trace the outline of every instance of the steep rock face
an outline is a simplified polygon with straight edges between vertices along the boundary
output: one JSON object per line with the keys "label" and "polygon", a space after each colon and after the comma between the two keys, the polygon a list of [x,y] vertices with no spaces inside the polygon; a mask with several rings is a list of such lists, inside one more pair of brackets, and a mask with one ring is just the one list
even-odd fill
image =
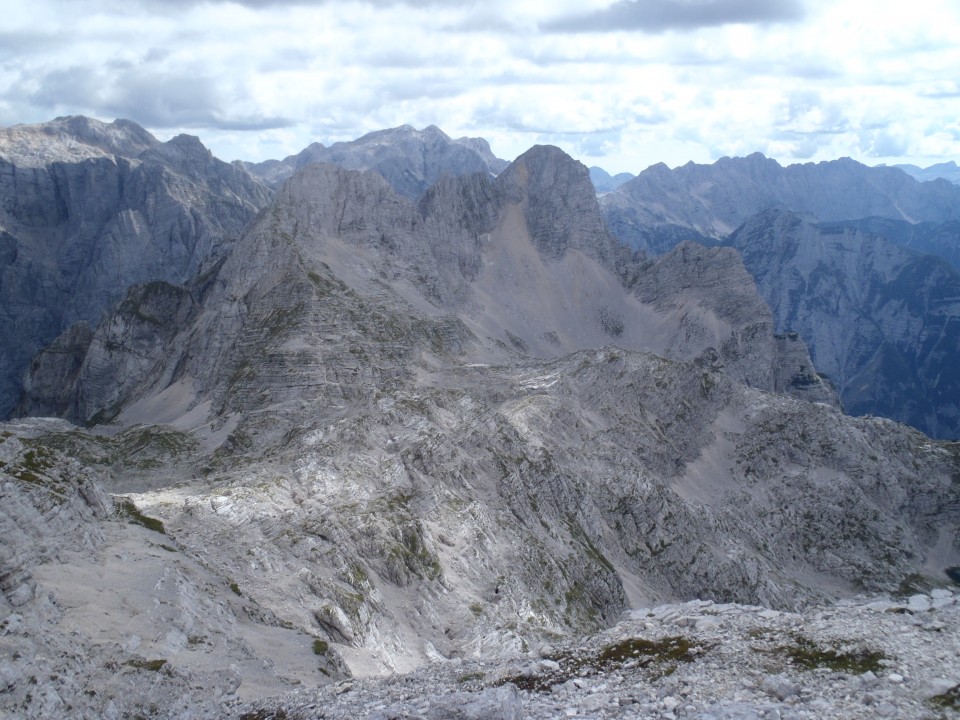
{"label": "steep rock face", "polygon": [[604,224],[594,197],[587,169],[582,164],[570,161],[564,152],[552,146],[536,146],[519,157],[496,179],[511,203],[520,203],[531,238],[538,252],[551,259],[562,257],[568,250],[578,250],[608,267],[615,267],[629,259],[626,249],[612,237]]}
{"label": "steep rock face", "polygon": [[832,223],[821,223],[823,228],[840,227],[847,227],[856,229],[868,234],[880,236],[899,247],[919,253],[933,255],[946,261],[960,271],[960,221],[910,223],[906,221],[873,217],[854,220],[839,221]]}
{"label": "steep rock face", "polygon": [[917,222],[922,221],[941,222],[960,219],[960,188],[944,180],[920,183],[899,169],[886,167],[867,167],[848,158],[827,162],[781,166],[775,161],[756,153],[744,158],[722,158],[712,165],[688,164],[671,170],[662,164],[652,166],[601,199],[606,220],[614,234],[632,247],[659,255],[681,239],[716,241],[731,232],[752,215],[768,209],[782,209],[811,214],[824,221],[879,217]]}
{"label": "steep rock face", "polygon": [[42,417],[74,417],[72,407],[75,402],[74,393],[83,362],[88,353],[94,334],[89,325],[82,322],[71,326],[32,359],[28,371],[24,376],[21,402],[14,411],[19,415]]}
{"label": "steep rock face", "polygon": [[104,311],[132,284],[153,279],[181,283],[193,275],[207,256],[223,249],[218,246],[235,237],[267,198],[270,192],[242,170],[216,160],[196,139],[182,136],[162,144],[132,122],[120,121],[108,125],[84,118],[64,118],[45,125],[18,126],[0,131],[0,330],[5,341],[0,348],[0,416],[5,416],[17,401],[20,376],[33,354],[73,323],[83,321],[95,327]]}
{"label": "steep rock face", "polygon": [[956,363],[960,346],[960,274],[944,262],[930,256],[910,253],[879,237],[837,224],[819,225],[790,213],[771,211],[752,219],[730,236],[729,243],[738,250],[771,308],[778,332],[793,330],[806,340],[817,368],[832,379],[846,408],[853,414],[872,413],[909,423],[935,437],[960,437],[960,383]]}
{"label": "steep rock face", "polygon": [[495,157],[486,141],[481,138],[468,138],[452,139],[434,125],[418,131],[407,125],[396,128],[372,132],[354,141],[336,143],[328,148],[315,142],[296,155],[288,157],[281,161],[272,160],[261,163],[244,163],[245,167],[255,176],[275,187],[309,163],[330,163],[352,170],[371,170],[381,175],[401,195],[410,199],[418,198],[443,175],[459,176],[480,173],[497,174],[509,164]]}
{"label": "steep rock face", "polygon": [[[666,355],[691,360],[701,353],[706,345],[714,350],[703,359],[718,369],[723,366],[733,377],[760,387],[772,388],[774,344],[766,340],[773,335],[772,320],[751,279],[734,253],[724,250],[709,250],[695,243],[685,243],[645,268],[633,285],[634,292],[642,301],[654,304],[659,309],[669,311],[676,319],[667,326],[671,330]],[[723,343],[717,348],[709,341],[721,339]]]}

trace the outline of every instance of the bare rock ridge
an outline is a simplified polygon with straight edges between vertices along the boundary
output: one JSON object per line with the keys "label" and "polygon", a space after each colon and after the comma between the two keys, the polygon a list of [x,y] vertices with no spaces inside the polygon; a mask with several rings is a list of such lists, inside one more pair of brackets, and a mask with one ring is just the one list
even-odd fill
{"label": "bare rock ridge", "polygon": [[246,172],[215,159],[197,139],[182,135],[162,144],[134,123],[125,120],[107,124],[77,116],[42,124],[0,129],[0,336],[0,416],[6,416],[18,399],[20,377],[33,354],[76,321],[95,327],[103,314],[134,283],[158,280],[180,284],[193,276],[208,257],[224,250],[221,246],[237,237],[254,213],[268,201],[269,191]]}
{"label": "bare rock ridge", "polygon": [[353,141],[336,143],[328,147],[315,142],[296,155],[290,156],[281,161],[271,160],[260,163],[242,163],[246,169],[272,187],[276,187],[308,163],[320,162],[331,163],[353,170],[371,170],[381,174],[399,194],[414,200],[420,196],[443,175],[458,176],[480,172],[496,175],[510,163],[494,156],[487,142],[481,138],[466,138],[452,139],[434,125],[418,131],[406,124],[401,127],[373,132]]}

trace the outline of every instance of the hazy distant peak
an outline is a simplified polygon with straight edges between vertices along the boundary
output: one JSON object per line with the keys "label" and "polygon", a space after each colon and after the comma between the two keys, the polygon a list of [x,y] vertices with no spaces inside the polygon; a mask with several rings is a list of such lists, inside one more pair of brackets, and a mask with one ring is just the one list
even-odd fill
{"label": "hazy distant peak", "polygon": [[456,144],[465,147],[477,153],[484,161],[487,165],[491,173],[495,175],[500,173],[509,165],[509,161],[496,157],[491,148],[487,140],[481,137],[469,137],[463,136],[452,141]]}
{"label": "hazy distant peak", "polygon": [[595,188],[598,193],[609,192],[635,177],[633,174],[624,172],[611,176],[607,171],[600,167],[596,166],[589,167],[589,176]]}
{"label": "hazy distant peak", "polygon": [[905,172],[917,180],[923,182],[929,182],[939,179],[943,179],[956,184],[960,184],[960,169],[954,161],[937,163],[925,168],[910,164],[899,164],[892,166]]}
{"label": "hazy distant peak", "polygon": [[330,162],[353,170],[373,170],[379,173],[402,195],[410,199],[417,199],[443,174],[460,176],[481,172],[498,174],[508,163],[495,157],[486,142],[479,138],[465,138],[455,141],[433,124],[419,131],[410,125],[403,125],[398,127],[374,131],[355,140],[338,142],[328,147],[315,143],[297,154],[280,161],[269,161],[244,165],[252,175],[275,187],[288,178],[298,169],[311,162]]}

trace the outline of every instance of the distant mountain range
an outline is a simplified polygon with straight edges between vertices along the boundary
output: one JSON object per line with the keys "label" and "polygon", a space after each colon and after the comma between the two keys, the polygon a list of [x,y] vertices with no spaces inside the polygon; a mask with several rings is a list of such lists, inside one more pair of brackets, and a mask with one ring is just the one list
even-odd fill
{"label": "distant mountain range", "polygon": [[930,181],[940,178],[945,179],[955,184],[960,184],[960,169],[954,161],[935,164],[928,167],[924,168],[909,164],[900,164],[893,166],[902,170],[916,179],[922,181]]}
{"label": "distant mountain range", "polygon": [[921,184],[897,168],[870,167],[846,158],[835,161],[784,166],[757,153],[743,158],[722,158],[710,166],[691,163],[672,170],[661,164],[652,166],[600,199],[606,220],[613,233],[632,247],[657,255],[683,238],[714,242],[729,235],[752,215],[772,208],[810,214],[822,221],[839,221],[875,217],[897,220],[940,223],[960,219],[960,188],[942,179]]}
{"label": "distant mountain range", "polygon": [[634,178],[635,175],[628,173],[619,173],[612,176],[600,167],[593,166],[589,170],[590,178],[597,192],[602,193],[609,192],[616,189],[626,182]]}

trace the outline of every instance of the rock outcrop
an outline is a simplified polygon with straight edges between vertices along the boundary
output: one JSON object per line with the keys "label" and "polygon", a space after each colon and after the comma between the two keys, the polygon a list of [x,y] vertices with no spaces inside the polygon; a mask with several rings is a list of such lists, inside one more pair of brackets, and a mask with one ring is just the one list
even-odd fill
{"label": "rock outcrop", "polygon": [[242,170],[217,160],[194,138],[182,135],[162,144],[129,120],[106,124],[79,116],[32,126],[17,126],[0,131],[0,333],[0,417],[7,415],[18,400],[21,375],[34,354],[73,323],[84,322],[95,328],[103,314],[134,283],[156,280],[181,283],[194,275],[207,257],[222,251],[267,201],[270,191]]}

